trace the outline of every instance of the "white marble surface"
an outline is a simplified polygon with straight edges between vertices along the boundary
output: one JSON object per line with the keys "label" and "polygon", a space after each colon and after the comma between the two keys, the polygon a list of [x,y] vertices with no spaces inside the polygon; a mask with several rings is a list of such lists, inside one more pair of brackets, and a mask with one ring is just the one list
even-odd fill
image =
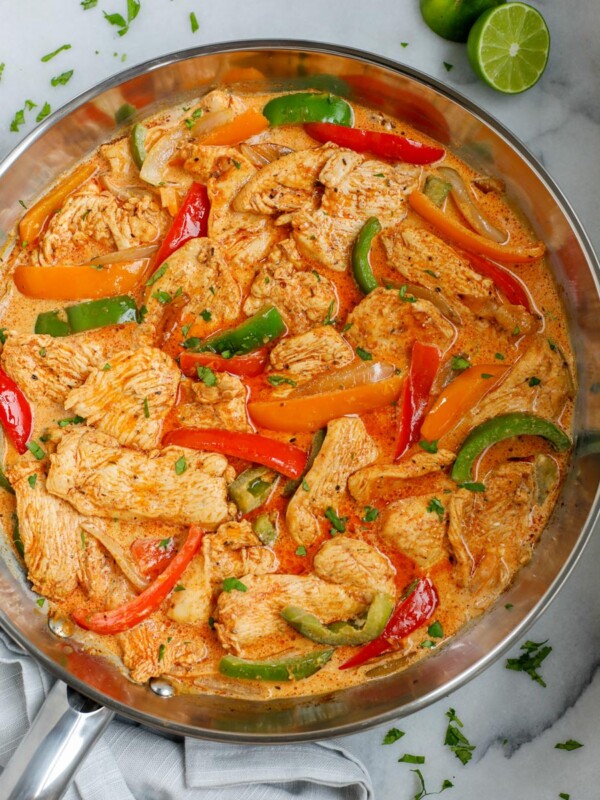
{"label": "white marble surface", "polygon": [[[534,90],[517,97],[500,96],[479,83],[470,71],[464,48],[438,38],[421,23],[417,0],[308,0],[293,4],[279,0],[214,0],[142,0],[140,14],[122,39],[104,19],[101,10],[124,13],[125,0],[99,0],[97,7],[84,12],[77,0],[1,0],[0,61],[6,64],[0,83],[0,157],[7,153],[34,124],[34,111],[27,114],[28,123],[17,133],[9,132],[9,123],[26,98],[54,109],[107,76],[148,58],[205,43],[259,37],[303,38],[344,44],[370,50],[413,66],[450,84],[492,113],[524,140],[562,187],[600,252],[600,226],[598,222],[598,188],[600,184],[600,64],[598,0],[579,0],[574,4],[535,0],[546,17],[552,36],[552,50],[547,72]],[[574,800],[596,800],[600,795],[600,738],[597,722],[600,717],[600,596],[597,578],[600,559],[600,536],[596,536],[554,604],[527,635],[536,642],[547,638],[554,649],[542,667],[548,688],[542,688],[526,675],[505,670],[503,660],[449,698],[396,724],[407,734],[391,747],[380,744],[388,725],[348,738],[345,743],[363,759],[372,774],[379,800],[410,800],[419,788],[409,765],[396,762],[404,752],[427,756],[422,769],[429,791],[437,791],[446,777],[455,784],[443,796],[463,800],[523,798],[551,800],[566,792]],[[448,706],[453,706],[465,724],[464,730],[476,748],[472,761],[465,768],[443,744]],[[51,87],[50,78],[72,68],[75,74],[66,86]],[[554,749],[555,743],[577,738],[585,747],[572,752]],[[45,64],[39,58],[66,42],[73,47]],[[192,34],[188,14],[197,14],[199,30]],[[455,66],[447,73],[444,60]]]}

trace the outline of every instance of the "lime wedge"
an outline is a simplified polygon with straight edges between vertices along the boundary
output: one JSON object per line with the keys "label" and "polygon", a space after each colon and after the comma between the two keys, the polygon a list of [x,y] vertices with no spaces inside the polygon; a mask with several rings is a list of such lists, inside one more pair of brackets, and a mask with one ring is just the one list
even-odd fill
{"label": "lime wedge", "polygon": [[474,24],[469,34],[467,45],[467,52],[472,68],[481,79],[495,90],[510,94],[517,94],[530,88],[539,80],[546,66],[550,47],[549,31],[541,14],[529,5],[519,2],[510,2],[485,11]]}

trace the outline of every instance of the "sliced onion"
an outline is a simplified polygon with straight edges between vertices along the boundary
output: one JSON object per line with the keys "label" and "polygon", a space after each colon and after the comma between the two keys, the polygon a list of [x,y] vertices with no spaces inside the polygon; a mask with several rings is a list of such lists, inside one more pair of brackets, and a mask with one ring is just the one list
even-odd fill
{"label": "sliced onion", "polygon": [[294,151],[290,148],[275,143],[266,142],[249,145],[245,143],[241,144],[240,148],[243,155],[256,167],[260,168]]}
{"label": "sliced onion", "polygon": [[398,284],[394,282],[386,282],[386,287],[399,290],[404,287],[408,295],[412,295],[417,298],[429,301],[446,317],[455,323],[460,323],[461,319],[457,312],[449,304],[441,292],[438,292],[416,284],[408,283]]}
{"label": "sliced onion", "polygon": [[381,361],[355,363],[334,371],[318,375],[306,384],[290,393],[288,398],[328,393],[352,388],[362,385],[376,383],[392,377],[395,373],[395,368],[393,364]]}
{"label": "sliced onion", "polygon": [[181,141],[187,135],[187,131],[181,128],[177,128],[162,136],[152,147],[148,153],[140,171],[140,177],[148,183],[154,186],[158,186],[163,181],[163,174],[169,162],[174,156]]}
{"label": "sliced onion", "polygon": [[506,242],[508,236],[507,232],[496,227],[486,218],[475,204],[463,180],[456,170],[448,167],[439,167],[437,172],[452,185],[452,195],[461,212],[473,229],[490,240],[500,243]]}
{"label": "sliced onion", "polygon": [[152,190],[136,185],[131,185],[119,186],[112,181],[106,174],[99,177],[100,183],[118,199],[124,202],[128,201],[133,197],[154,196]]}
{"label": "sliced onion", "polygon": [[472,179],[471,183],[481,191],[486,194],[490,192],[503,193],[506,188],[504,181],[498,178],[486,175],[482,175]]}
{"label": "sliced onion", "polygon": [[136,589],[142,590],[148,587],[148,581],[143,578],[139,572],[133,560],[124,548],[100,526],[90,521],[82,523],[82,527],[87,532],[93,535],[111,555],[125,576]]}
{"label": "sliced onion", "polygon": [[107,254],[91,259],[91,263],[95,265],[102,265],[123,262],[130,262],[149,258],[155,253],[158,248],[158,244],[147,245],[129,248]]}
{"label": "sliced onion", "polygon": [[200,116],[191,129],[191,135],[195,137],[203,137],[216,128],[224,125],[232,121],[236,115],[231,108],[226,108],[219,110],[206,113]]}

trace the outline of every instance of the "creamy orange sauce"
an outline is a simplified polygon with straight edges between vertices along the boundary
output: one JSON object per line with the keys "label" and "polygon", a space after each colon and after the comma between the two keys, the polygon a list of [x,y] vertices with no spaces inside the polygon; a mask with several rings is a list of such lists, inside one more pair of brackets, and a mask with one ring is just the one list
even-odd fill
{"label": "creamy orange sauce", "polygon": [[[368,680],[370,671],[405,654],[399,668],[429,653],[418,644],[428,638],[426,627],[416,632],[406,648],[355,670],[338,671],[338,667],[356,648],[339,647],[328,665],[309,679],[283,684],[257,683],[226,678],[218,673],[218,662],[225,652],[208,620],[185,632],[207,646],[207,656],[193,676],[170,676],[181,691],[225,693],[234,696],[278,697],[328,692]],[[388,504],[403,498],[430,492],[445,501],[431,475],[405,482],[369,502],[381,512],[374,522],[364,523],[364,505],[353,500],[347,491],[340,494],[337,513],[348,518],[345,536],[361,539],[388,557],[394,569],[397,599],[414,577],[423,574],[412,559],[380,535]],[[567,324],[557,286],[545,260],[509,267],[524,283],[537,319],[537,334],[548,338],[560,348],[572,372],[573,361]],[[503,355],[501,363],[510,368],[530,345],[531,337],[513,334],[491,323],[483,337],[464,321],[455,327],[455,338],[441,361],[446,365],[453,356],[462,356],[474,364],[500,363],[495,354]],[[283,477],[265,505],[247,515],[250,522],[267,511],[277,521],[279,536],[273,547],[280,564],[278,573],[304,576],[312,571],[312,560],[321,545],[330,538],[330,524],[324,517],[319,520],[320,534],[304,555],[297,555],[297,543],[289,534],[284,520],[288,501],[280,495],[287,479]],[[477,465],[476,480],[501,464],[514,460],[528,459],[542,453],[552,455],[560,476],[542,513],[532,514],[530,536],[535,541],[547,522],[568,462],[568,454],[556,454],[545,440],[535,437],[512,438],[489,449]],[[32,334],[38,313],[67,305],[58,301],[31,300],[19,294],[9,278],[14,264],[25,260],[36,244],[31,242],[24,248],[16,247],[4,261],[6,291],[0,316],[0,328]],[[466,621],[482,613],[486,608],[474,605],[468,589],[454,586],[452,557],[427,572],[440,592],[441,603],[433,618],[442,624],[445,640],[454,635]],[[472,195],[484,214],[496,225],[508,231],[511,245],[531,244],[532,232],[500,193],[474,190]],[[376,462],[387,465],[393,461],[398,420],[396,403],[361,416],[380,453]],[[307,259],[308,269],[315,269],[332,281],[336,291],[335,328],[342,332],[349,314],[363,298],[349,268],[344,272],[333,271]],[[421,142],[434,143],[407,123],[355,106],[355,127],[388,130]],[[183,308],[173,308],[163,330],[162,348],[175,358],[180,353],[181,326],[190,322]],[[71,415],[56,404],[44,400],[34,404],[34,438],[38,439],[60,419]],[[316,144],[302,129],[288,126],[268,131],[262,138],[298,150]],[[97,331],[98,340],[107,341],[112,354],[132,347],[135,324]],[[379,239],[371,251],[371,264],[380,284],[399,282],[399,274],[389,262]],[[78,631],[73,624],[74,638],[96,652],[120,655],[118,639]],[[79,588],[66,601],[48,597],[52,615],[68,619],[73,610],[91,603]],[[172,536],[178,548],[186,533],[181,526],[144,521],[144,537],[162,539]],[[275,396],[265,374],[244,380],[250,400],[264,400]],[[305,433],[280,433],[257,428],[258,433],[308,449],[312,436]],[[3,492],[0,498],[0,512],[3,530],[11,537],[14,497]],[[444,165],[456,169],[467,183],[477,174],[447,150]],[[194,335],[205,336],[224,326],[229,328],[246,318],[242,311],[237,319],[222,327],[195,319]],[[436,231],[408,207],[405,224]],[[563,428],[570,431],[573,403],[566,402],[560,421]],[[122,542],[127,547],[136,539],[135,522],[126,524]],[[19,457],[5,440],[4,463],[6,471]],[[266,96],[243,97],[247,107],[263,108]],[[448,199],[444,211],[466,225],[454,203]],[[164,432],[178,426],[176,408],[165,421]],[[182,386],[178,402],[190,402],[190,386]],[[108,168],[100,154],[94,156],[99,175]],[[239,459],[229,459],[238,474],[249,464]],[[139,307],[143,299],[144,285],[133,295]],[[167,602],[156,618],[166,620]],[[423,167],[423,174],[435,172],[435,165]],[[148,126],[160,124],[160,117]]]}

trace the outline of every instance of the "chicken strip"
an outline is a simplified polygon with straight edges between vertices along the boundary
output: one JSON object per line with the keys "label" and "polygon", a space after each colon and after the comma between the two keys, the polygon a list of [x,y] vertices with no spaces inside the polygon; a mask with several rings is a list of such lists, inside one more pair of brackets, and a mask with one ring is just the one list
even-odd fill
{"label": "chicken strip", "polygon": [[35,591],[53,600],[60,600],[68,597],[76,588],[82,577],[81,555],[82,551],[81,526],[84,518],[68,503],[48,493],[43,467],[37,462],[24,458],[12,467],[8,475],[16,495],[16,510],[20,538],[23,544],[25,562],[30,580]]}
{"label": "chicken strip", "polygon": [[270,217],[246,211],[236,211],[232,206],[232,199],[239,191],[258,171],[236,148],[209,146],[193,143],[184,152],[184,168],[206,185],[211,205],[209,218],[208,233],[209,237],[220,242],[225,255],[242,287],[247,288],[255,274],[254,265],[266,257],[271,248],[283,235]]}
{"label": "chicken strip", "polygon": [[[121,447],[114,437],[86,427],[82,427],[66,434],[50,458],[51,465],[47,481],[48,492],[66,500],[82,514],[126,519],[136,517],[159,519],[180,524],[195,524],[212,529],[233,516],[234,508],[227,503],[227,482],[233,478],[233,471],[228,465],[227,459],[219,454],[198,452],[184,448],[170,447],[147,454]],[[178,476],[173,466],[183,456],[188,468]]]}
{"label": "chicken strip", "polygon": [[179,318],[185,317],[190,321],[205,325],[207,332],[220,324],[234,321],[239,313],[241,301],[241,291],[220,245],[209,238],[196,238],[190,240],[172,254],[153,275],[143,302],[147,310],[144,321],[139,327],[139,340],[145,343],[153,343],[162,331],[167,317],[174,307]]}
{"label": "chicken strip", "polygon": [[270,354],[270,364],[273,371],[279,373],[291,379],[297,384],[303,384],[320,373],[345,366],[353,360],[354,356],[352,349],[342,335],[331,325],[316,327],[302,334],[284,338],[274,347]]}
{"label": "chicken strip", "polygon": [[193,624],[207,622],[211,609],[215,593],[220,589],[224,579],[230,577],[240,578],[245,575],[260,575],[275,572],[279,566],[277,557],[273,550],[262,545],[247,520],[222,524],[213,535],[204,535],[199,554],[195,557],[181,577],[180,584],[185,589],[172,594],[171,607],[167,615],[175,621]]}
{"label": "chicken strip", "polygon": [[441,499],[430,493],[425,495],[407,497],[394,502],[386,508],[381,535],[387,541],[413,560],[420,570],[429,571],[435,564],[448,559],[447,536],[448,514],[446,504],[449,495],[441,495]]}
{"label": "chicken strip", "polygon": [[323,445],[305,479],[308,491],[301,487],[296,492],[288,504],[286,520],[290,534],[300,545],[310,546],[320,534],[320,520],[328,507],[335,507],[345,491],[348,478],[353,472],[375,461],[379,452],[374,442],[368,434],[361,419],[354,417],[345,417],[328,422],[327,432]]}
{"label": "chicken strip", "polygon": [[373,291],[357,305],[349,315],[348,320],[352,327],[348,330],[347,337],[352,344],[369,352],[374,358],[390,361],[403,372],[409,367],[412,344],[416,341],[435,346],[443,352],[447,351],[454,340],[456,332],[451,324],[432,303],[426,300],[413,298],[409,295],[401,296],[399,291],[379,288]]}
{"label": "chicken strip", "polygon": [[68,197],[60,210],[51,217],[48,226],[41,236],[38,247],[33,257],[43,266],[59,264],[79,264],[87,262],[100,255],[129,248],[150,244],[159,240],[166,233],[170,220],[168,213],[160,209],[151,195],[132,196],[125,201],[120,201],[108,191],[101,191],[89,184],[84,189]]}
{"label": "chicken strip", "polygon": [[332,270],[340,272],[345,271],[350,263],[352,249],[357,236],[365,222],[365,218],[345,217],[337,217],[329,215],[324,209],[320,208],[316,210],[302,209],[290,217],[294,240],[301,255],[310,260],[315,261]]}
{"label": "chicken strip", "polygon": [[272,250],[266,262],[258,272],[243,307],[244,312],[249,316],[253,315],[269,302],[277,307],[291,334],[302,334],[316,325],[322,324],[327,318],[333,319],[337,309],[337,299],[334,286],[330,280],[309,269],[303,264],[294,244],[291,240],[284,240]]}
{"label": "chicken strip", "polygon": [[348,478],[348,488],[350,493],[358,502],[366,504],[388,492],[403,482],[436,472],[440,474],[445,467],[453,463],[455,456],[453,452],[439,448],[436,453],[428,453],[424,451],[419,451],[404,459],[399,464],[378,464],[358,470]]}
{"label": "chicken strip", "polygon": [[175,405],[181,374],[175,362],[167,355],[157,348],[143,347],[135,351],[127,351],[112,357],[109,363],[92,371],[83,385],[72,390],[65,401],[65,408],[86,419],[88,424],[114,436],[120,444],[148,450],[157,447],[160,443],[164,421],[171,408]]}
{"label": "chicken strip", "polygon": [[201,381],[190,384],[194,402],[183,403],[175,409],[181,427],[218,428],[235,431],[250,431],[251,427],[248,420],[246,405],[247,390],[240,378],[226,373],[214,373],[217,381],[214,386],[209,386]]}
{"label": "chicken strip", "polygon": [[360,599],[366,604],[370,604],[377,593],[384,592],[394,599],[395,595],[395,569],[387,557],[365,542],[345,536],[338,536],[323,543],[314,557],[313,568],[316,575],[326,581],[342,586]]}
{"label": "chicken strip", "polygon": [[103,350],[100,345],[91,341],[85,334],[66,338],[57,338],[47,335],[23,334],[12,331],[7,335],[0,361],[4,370],[22,389],[31,401],[49,400],[62,405],[71,390],[82,385],[94,369],[103,362]]}

